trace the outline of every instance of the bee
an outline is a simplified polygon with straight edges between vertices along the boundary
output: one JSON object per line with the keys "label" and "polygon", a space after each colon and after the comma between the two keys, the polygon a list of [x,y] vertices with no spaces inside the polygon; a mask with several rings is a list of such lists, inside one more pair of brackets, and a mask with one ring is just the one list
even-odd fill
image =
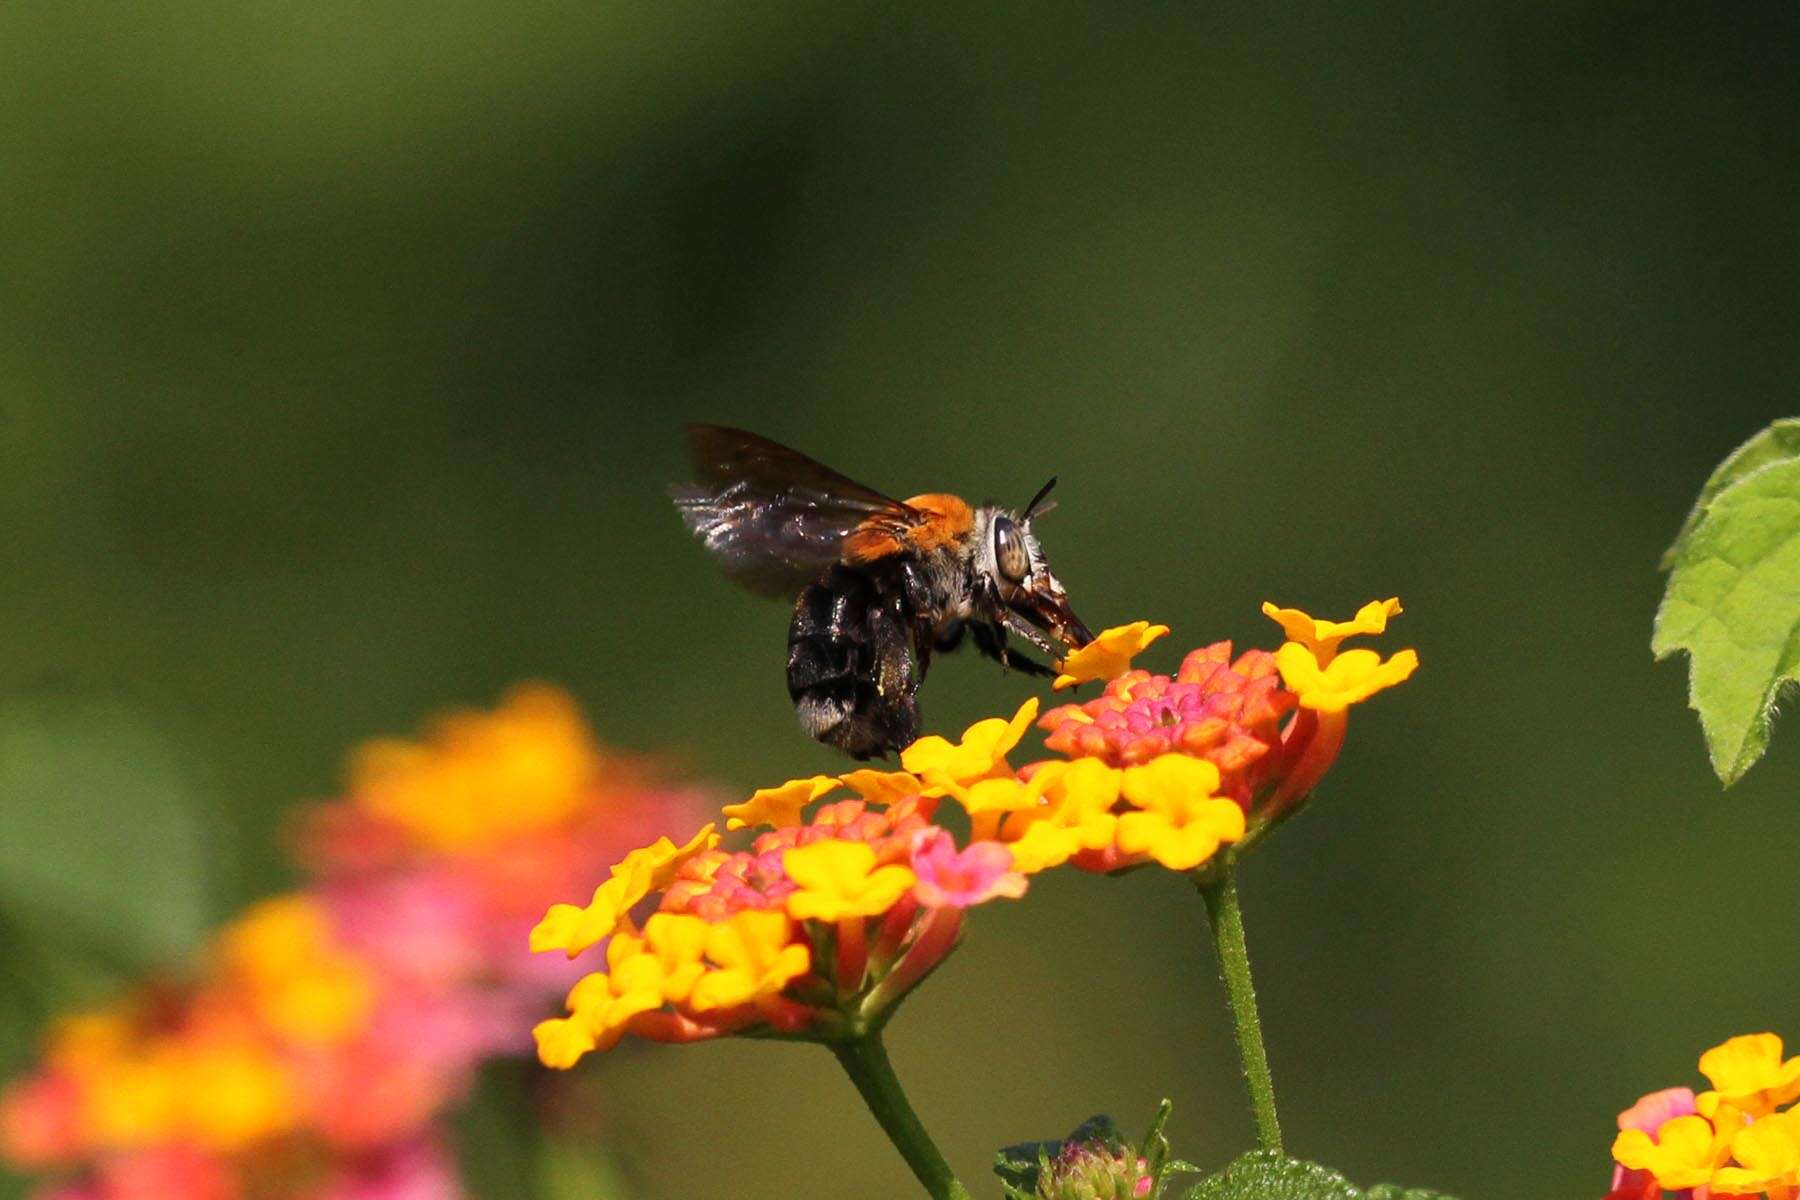
{"label": "bee", "polygon": [[1032,676],[1050,675],[1053,669],[1008,647],[1010,634],[1055,660],[1092,640],[1046,561],[1031,524],[1052,508],[1053,476],[1022,510],[971,505],[956,495],[932,492],[897,501],[776,442],[742,430],[712,425],[689,425],[686,432],[695,481],[669,490],[685,523],[734,579],[761,595],[795,599],[787,642],[787,688],[804,732],[858,760],[887,755],[915,739],[921,719],[916,695],[934,654],[955,650],[967,634],[981,654]]}

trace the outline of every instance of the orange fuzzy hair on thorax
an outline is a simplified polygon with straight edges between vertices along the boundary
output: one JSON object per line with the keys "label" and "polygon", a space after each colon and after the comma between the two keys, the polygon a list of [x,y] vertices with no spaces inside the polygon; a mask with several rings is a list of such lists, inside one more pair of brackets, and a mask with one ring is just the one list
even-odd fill
{"label": "orange fuzzy hair on thorax", "polygon": [[958,496],[946,493],[931,493],[911,497],[903,503],[908,511],[905,518],[884,513],[869,517],[844,540],[844,558],[851,563],[865,563],[907,551],[924,553],[944,548],[965,538],[974,527],[974,513],[969,504]]}

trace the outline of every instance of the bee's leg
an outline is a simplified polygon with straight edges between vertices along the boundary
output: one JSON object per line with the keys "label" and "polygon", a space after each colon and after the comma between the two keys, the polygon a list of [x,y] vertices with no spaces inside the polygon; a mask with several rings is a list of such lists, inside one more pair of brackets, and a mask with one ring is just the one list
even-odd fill
{"label": "bee's leg", "polygon": [[932,649],[939,653],[949,653],[959,648],[969,623],[960,619],[952,622],[936,635]]}
{"label": "bee's leg", "polygon": [[978,621],[969,623],[977,649],[981,654],[998,662],[1006,669],[1016,669],[1027,676],[1046,677],[1057,674],[1052,668],[1008,647],[1005,627],[989,622]]}

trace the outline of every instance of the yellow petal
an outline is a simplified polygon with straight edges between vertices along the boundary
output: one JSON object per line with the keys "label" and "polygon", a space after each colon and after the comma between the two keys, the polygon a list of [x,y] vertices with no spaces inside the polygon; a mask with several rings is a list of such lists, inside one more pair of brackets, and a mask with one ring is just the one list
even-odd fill
{"label": "yellow petal", "polygon": [[868,803],[890,805],[908,797],[920,794],[925,784],[909,771],[887,772],[870,769],[861,769],[839,776],[839,782],[851,790]]}
{"label": "yellow petal", "polygon": [[1380,634],[1385,631],[1387,621],[1402,611],[1399,599],[1395,597],[1382,601],[1373,601],[1361,607],[1351,621],[1343,622],[1316,619],[1299,609],[1278,607],[1270,602],[1263,602],[1262,612],[1280,625],[1289,639],[1306,647],[1322,667],[1332,661],[1341,642],[1351,636]]}
{"label": "yellow petal", "polygon": [[783,869],[800,888],[786,897],[787,914],[797,920],[837,921],[852,916],[872,916],[886,911],[917,881],[911,869],[900,866],[875,867],[876,857],[873,848],[862,842],[829,839],[784,852]]}
{"label": "yellow petal", "polygon": [[1195,800],[1214,796],[1220,784],[1220,775],[1217,767],[1209,761],[1178,753],[1167,753],[1141,765],[1125,768],[1122,779],[1122,793],[1128,801],[1139,808],[1171,811],[1178,810]]}
{"label": "yellow petal", "polygon": [[1169,632],[1169,627],[1140,620],[1126,625],[1110,628],[1097,635],[1090,643],[1072,652],[1059,666],[1062,673],[1053,681],[1053,690],[1063,690],[1085,682],[1114,679],[1129,670],[1132,659],[1155,641]]}
{"label": "yellow petal", "polygon": [[775,787],[759,789],[745,802],[724,807],[723,814],[728,818],[727,829],[732,830],[761,825],[780,827],[800,824],[804,806],[833,790],[839,784],[835,777],[816,775],[809,778],[793,779]]}
{"label": "yellow petal", "polygon": [[1342,652],[1322,668],[1311,650],[1298,642],[1287,642],[1276,651],[1276,665],[1287,689],[1297,695],[1301,706],[1325,713],[1341,713],[1350,706],[1408,679],[1419,665],[1418,653],[1410,649],[1400,651],[1385,661],[1373,650],[1359,649]]}
{"label": "yellow petal", "polygon": [[533,1029],[539,1059],[545,1066],[555,1069],[569,1069],[585,1054],[595,1049],[594,1035],[586,1023],[568,1018],[558,1018],[540,1022]]}
{"label": "yellow petal", "polygon": [[1034,697],[1027,700],[1010,720],[991,718],[977,722],[966,729],[959,743],[952,743],[938,735],[926,735],[902,750],[902,766],[927,782],[927,795],[946,795],[951,786],[966,784],[991,776],[1010,774],[1004,757],[1022,738],[1038,715],[1038,700]]}

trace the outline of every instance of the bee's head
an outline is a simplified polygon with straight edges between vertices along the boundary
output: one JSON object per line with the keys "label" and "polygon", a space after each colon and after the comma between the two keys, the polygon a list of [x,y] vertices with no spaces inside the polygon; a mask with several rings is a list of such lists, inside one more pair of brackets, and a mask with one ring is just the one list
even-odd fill
{"label": "bee's head", "polygon": [[1048,567],[1031,522],[1055,506],[1045,498],[1056,482],[1053,477],[1019,514],[995,506],[982,509],[976,524],[976,561],[978,570],[988,583],[1001,611],[996,614],[1008,629],[1060,659],[1066,649],[1078,648],[1092,640],[1092,634],[1071,609],[1065,590]]}

